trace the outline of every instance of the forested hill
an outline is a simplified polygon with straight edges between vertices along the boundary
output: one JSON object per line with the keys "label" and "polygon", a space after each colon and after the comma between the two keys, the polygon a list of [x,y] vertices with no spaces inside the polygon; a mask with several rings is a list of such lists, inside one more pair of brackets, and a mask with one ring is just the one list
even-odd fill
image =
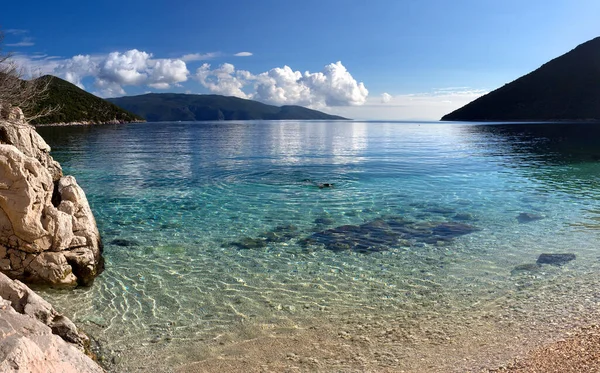
{"label": "forested hill", "polygon": [[600,121],[600,36],[580,45],[571,51],[550,61],[534,71],[504,86],[481,97],[459,109],[444,116],[441,120],[456,121]]}
{"label": "forested hill", "polygon": [[171,93],[152,93],[136,96],[126,96],[107,100],[152,122],[159,121],[196,121],[231,120],[340,120],[345,118],[298,106],[283,106],[279,107],[265,104],[256,101],[227,96],[214,95],[181,94]]}
{"label": "forested hill", "polygon": [[54,107],[59,108],[53,114],[30,121],[34,124],[67,123],[87,123],[92,124],[143,121],[143,118],[122,109],[116,105],[81,89],[73,84],[54,76],[46,75],[38,78],[45,82],[49,81],[47,93],[45,97],[37,102],[35,107],[28,110],[25,114],[28,116],[33,116],[42,109],[49,107]]}

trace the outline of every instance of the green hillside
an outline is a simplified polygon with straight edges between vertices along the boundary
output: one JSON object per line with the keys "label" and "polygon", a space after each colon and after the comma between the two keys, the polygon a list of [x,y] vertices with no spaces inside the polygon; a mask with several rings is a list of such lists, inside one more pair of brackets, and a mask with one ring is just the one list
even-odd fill
{"label": "green hillside", "polygon": [[33,116],[41,110],[48,107],[59,107],[57,111],[47,116],[30,121],[33,124],[68,123],[88,122],[89,123],[128,122],[144,120],[142,118],[120,108],[114,104],[85,91],[71,83],[57,77],[48,75],[37,78],[46,81],[50,81],[47,97],[37,102],[35,107],[25,112],[26,116]]}
{"label": "green hillside", "polygon": [[161,121],[196,121],[229,120],[335,120],[347,119],[342,117],[332,115],[298,106],[285,106],[279,107],[265,104],[255,101],[233,97],[217,95],[201,95],[168,93],[158,94],[152,93],[141,95],[107,99],[111,102],[152,122]]}
{"label": "green hillside", "polygon": [[486,95],[443,117],[442,120],[461,121],[600,121],[600,37],[582,44],[573,50],[545,64],[536,70]]}

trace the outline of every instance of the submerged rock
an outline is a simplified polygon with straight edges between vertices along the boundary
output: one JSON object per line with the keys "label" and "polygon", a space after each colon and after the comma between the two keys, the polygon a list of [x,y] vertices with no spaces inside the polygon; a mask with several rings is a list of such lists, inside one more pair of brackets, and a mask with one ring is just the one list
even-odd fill
{"label": "submerged rock", "polygon": [[32,126],[19,122],[0,121],[0,271],[11,277],[28,282],[55,285],[89,285],[103,269],[102,246],[99,233],[85,194],[72,176],[63,176],[60,166],[49,154],[50,148]]}
{"label": "submerged rock", "polygon": [[139,242],[138,242],[135,240],[130,239],[116,238],[117,239],[113,239],[110,243],[113,245],[124,247],[133,246],[139,246]]}
{"label": "submerged rock", "polygon": [[548,264],[553,265],[560,266],[568,262],[576,259],[576,255],[572,253],[560,253],[556,254],[548,253],[542,253],[538,258],[536,263],[540,265],[543,264]]}
{"label": "submerged rock", "polygon": [[468,213],[456,213],[452,218],[452,219],[462,221],[470,221],[475,220],[475,218],[472,214]]}
{"label": "submerged rock", "polygon": [[88,372],[99,373],[104,371],[89,357],[84,353],[89,353],[89,338],[77,329],[71,321],[59,313],[48,303],[21,282],[12,280],[0,273],[0,330],[0,372],[13,372],[84,373]]}
{"label": "submerged rock", "polygon": [[460,236],[480,230],[470,225],[454,222],[426,222],[416,223],[408,221],[400,217],[391,217],[386,219],[379,218],[360,225],[344,225],[315,233],[300,242],[304,246],[311,244],[322,244],[327,250],[337,251],[350,250],[365,253],[384,251],[399,244],[406,244],[407,240],[433,244],[437,244],[441,241],[448,241]]}
{"label": "submerged rock", "polygon": [[262,248],[266,247],[266,240],[261,238],[244,237],[239,240],[240,241],[235,241],[230,244],[240,249],[253,249]]}
{"label": "submerged rock", "polygon": [[319,217],[314,220],[314,224],[319,225],[332,225],[336,222],[335,221],[333,218],[325,216],[326,217]]}
{"label": "submerged rock", "polygon": [[517,217],[518,222],[521,223],[527,223],[543,219],[545,218],[541,215],[532,213],[520,213]]}
{"label": "submerged rock", "polygon": [[266,242],[285,242],[291,240],[299,235],[298,227],[294,225],[291,224],[287,225],[281,225],[276,227],[271,231],[263,233]]}
{"label": "submerged rock", "polygon": [[539,271],[541,267],[539,264],[535,263],[527,263],[521,265],[515,266],[511,272],[511,275],[514,275],[526,272],[535,272]]}

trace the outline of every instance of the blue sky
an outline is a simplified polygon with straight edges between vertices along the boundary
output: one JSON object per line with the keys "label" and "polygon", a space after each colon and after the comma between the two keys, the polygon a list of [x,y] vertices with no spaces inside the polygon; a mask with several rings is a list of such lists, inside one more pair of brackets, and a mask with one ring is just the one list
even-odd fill
{"label": "blue sky", "polygon": [[443,114],[538,67],[549,60],[600,34],[600,2],[590,0],[552,1],[485,1],[381,0],[259,1],[145,1],[131,0],[90,2],[33,0],[3,4],[0,26],[5,33],[4,50],[15,52],[15,59],[35,71],[59,75],[98,95],[115,96],[157,92],[177,92],[229,94],[276,104],[298,104],[361,119],[437,119]]}

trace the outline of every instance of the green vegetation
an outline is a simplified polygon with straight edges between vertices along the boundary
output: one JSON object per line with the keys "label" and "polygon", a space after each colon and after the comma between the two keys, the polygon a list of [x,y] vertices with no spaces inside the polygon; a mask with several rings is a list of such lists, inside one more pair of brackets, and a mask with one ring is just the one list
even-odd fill
{"label": "green vegetation", "polygon": [[600,37],[582,44],[573,50],[545,64],[536,70],[486,95],[443,117],[442,120],[457,121],[600,121]]}
{"label": "green vegetation", "polygon": [[87,92],[64,80],[50,75],[46,75],[36,79],[48,84],[47,90],[43,97],[36,101],[34,106],[24,111],[27,117],[35,117],[38,112],[48,108],[57,108],[48,115],[32,120],[31,124],[68,123],[76,123],[81,122],[94,123],[123,122],[142,121],[143,118],[122,109],[116,105]]}
{"label": "green vegetation", "polygon": [[162,94],[148,94],[107,99],[111,102],[142,117],[151,122],[162,121],[196,121],[229,120],[336,120],[347,118],[327,114],[298,106],[285,106],[279,107],[265,104],[255,101],[232,97],[217,95],[200,95],[166,93]]}

